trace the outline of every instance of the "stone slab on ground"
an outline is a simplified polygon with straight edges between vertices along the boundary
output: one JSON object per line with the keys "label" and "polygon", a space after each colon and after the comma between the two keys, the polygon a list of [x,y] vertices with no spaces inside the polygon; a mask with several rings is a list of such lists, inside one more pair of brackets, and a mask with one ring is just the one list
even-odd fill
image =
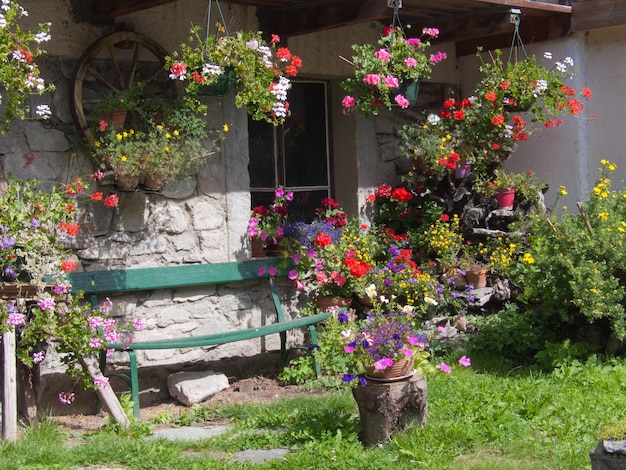
{"label": "stone slab on ground", "polygon": [[193,441],[212,438],[223,434],[230,430],[232,426],[213,426],[199,427],[190,426],[186,427],[161,429],[148,437],[151,439],[164,439],[174,441],[182,441],[191,440]]}
{"label": "stone slab on ground", "polygon": [[230,387],[226,375],[212,371],[201,371],[199,372],[178,372],[167,377],[167,383],[168,389],[171,396],[187,406],[197,404],[206,400],[212,396]]}

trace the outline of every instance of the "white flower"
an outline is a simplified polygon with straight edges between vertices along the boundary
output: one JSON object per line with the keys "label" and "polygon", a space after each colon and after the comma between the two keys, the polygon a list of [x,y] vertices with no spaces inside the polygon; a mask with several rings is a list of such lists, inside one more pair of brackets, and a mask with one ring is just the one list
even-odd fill
{"label": "white flower", "polygon": [[39,43],[47,41],[49,41],[51,38],[50,34],[44,32],[40,32],[36,34],[34,40]]}
{"label": "white flower", "polygon": [[8,11],[10,8],[10,0],[2,0],[2,5],[0,8],[5,11]]}
{"label": "white flower", "polygon": [[535,87],[533,91],[534,96],[536,97],[542,94],[548,89],[548,84],[546,80],[537,80],[536,86]]}
{"label": "white flower", "polygon": [[440,116],[439,116],[436,114],[432,113],[428,115],[427,120],[429,124],[434,126],[438,124],[441,120]]}
{"label": "white flower", "polygon": [[37,105],[36,112],[37,115],[39,116],[43,119],[48,119],[51,115],[51,111],[49,105],[45,104],[39,104],[41,105]]}
{"label": "white flower", "polygon": [[342,331],[341,331],[340,335],[344,340],[346,339],[350,339],[352,336],[352,331],[350,330],[344,330]]}
{"label": "white flower", "polygon": [[568,56],[568,57],[565,58],[563,62],[566,63],[564,64],[571,67],[574,66],[574,62],[572,58]]}
{"label": "white flower", "polygon": [[556,62],[555,67],[558,70],[556,71],[562,72],[560,73],[566,72],[567,68],[564,64],[560,62]]}
{"label": "white flower", "polygon": [[408,316],[412,316],[414,312],[414,307],[411,305],[406,305],[402,307],[402,312],[408,315]]}
{"label": "white flower", "polygon": [[375,284],[371,284],[365,288],[365,293],[368,297],[372,299],[376,297],[377,295],[376,287]]}
{"label": "white flower", "polygon": [[220,75],[224,72],[223,71],[222,67],[217,64],[207,63],[206,62],[203,66],[202,71],[203,74]]}
{"label": "white flower", "polygon": [[434,306],[438,305],[438,302],[434,299],[427,296],[426,297],[425,295],[424,300],[427,304],[434,305]]}
{"label": "white flower", "polygon": [[552,59],[552,53],[548,51],[547,51],[545,52],[544,53],[544,58],[549,60]]}
{"label": "white flower", "polygon": [[7,26],[7,22],[5,17],[2,15],[0,15],[0,28],[5,28]]}

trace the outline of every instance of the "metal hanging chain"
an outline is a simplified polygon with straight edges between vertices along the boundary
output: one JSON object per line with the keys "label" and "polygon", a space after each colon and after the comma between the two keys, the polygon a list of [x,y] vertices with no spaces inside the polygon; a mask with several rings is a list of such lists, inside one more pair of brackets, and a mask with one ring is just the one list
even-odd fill
{"label": "metal hanging chain", "polygon": [[402,8],[402,0],[388,0],[388,6],[394,8],[392,19],[392,32],[394,35],[397,27],[404,33],[404,29],[403,28],[401,22],[399,18],[399,9]]}
{"label": "metal hanging chain", "polygon": [[517,9],[511,9],[511,13],[510,22],[515,24],[514,31],[508,60],[509,64],[513,58],[513,54],[515,54],[514,60],[517,64],[518,58],[518,48],[520,48],[524,56],[522,60],[528,58],[521,36],[519,32],[519,27],[521,20],[521,10]]}
{"label": "metal hanging chain", "polygon": [[210,36],[211,20],[211,6],[213,1],[214,1],[218,10],[221,21],[221,23],[225,30],[226,36],[230,36],[221,8],[219,4],[219,0],[208,0],[207,11],[205,16],[206,32],[206,36],[207,42]]}

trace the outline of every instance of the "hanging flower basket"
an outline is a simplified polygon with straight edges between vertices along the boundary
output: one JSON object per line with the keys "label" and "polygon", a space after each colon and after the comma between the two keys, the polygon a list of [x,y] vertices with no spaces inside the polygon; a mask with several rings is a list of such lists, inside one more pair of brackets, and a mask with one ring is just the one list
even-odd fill
{"label": "hanging flower basket", "polygon": [[221,75],[219,75],[214,83],[204,86],[198,88],[198,95],[202,96],[223,97],[233,88],[235,81],[235,73],[233,67],[227,67]]}

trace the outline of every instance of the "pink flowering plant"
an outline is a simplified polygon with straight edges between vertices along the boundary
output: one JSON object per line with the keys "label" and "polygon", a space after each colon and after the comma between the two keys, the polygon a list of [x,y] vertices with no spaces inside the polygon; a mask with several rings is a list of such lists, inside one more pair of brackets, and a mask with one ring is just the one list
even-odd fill
{"label": "pink flowering plant", "polygon": [[383,371],[392,366],[401,360],[408,360],[413,361],[414,367],[422,373],[428,371],[430,353],[428,349],[428,340],[426,335],[417,332],[414,327],[415,319],[410,310],[371,313],[364,319],[359,319],[349,311],[341,312],[337,315],[336,320],[344,328],[342,333],[343,353],[353,360],[353,369],[343,374],[342,381],[349,383],[355,381],[362,386],[367,384],[367,378],[361,375],[365,367],[373,367],[377,371]]}
{"label": "pink flowering plant", "polygon": [[[10,123],[15,119],[24,119],[28,117],[31,110],[26,103],[29,96],[36,93],[40,95],[48,91],[54,90],[54,86],[45,82],[41,75],[35,59],[45,52],[39,45],[51,39],[49,32],[51,24],[47,23],[39,24],[36,31],[30,31],[21,27],[19,23],[23,17],[28,16],[28,12],[14,0],[3,0],[0,6],[0,48],[2,52],[0,60],[0,83],[2,90],[0,94],[0,102],[2,106],[2,117],[0,121],[0,132],[5,133],[10,132]],[[39,104],[35,111],[36,118],[47,119],[52,115],[48,104]]]}
{"label": "pink flowering plant", "polygon": [[[70,374],[80,375],[77,365],[84,356],[95,356],[110,342],[117,340],[114,334],[117,327],[112,319],[97,326],[89,320],[93,315],[91,308],[82,302],[80,292],[74,296],[64,274],[77,269],[77,262],[70,247],[80,232],[79,220],[81,196],[110,208],[117,206],[118,198],[114,193],[107,196],[97,190],[87,196],[88,182],[79,177],[66,184],[41,182],[35,179],[20,181],[8,175],[8,188],[0,196],[0,313],[0,334],[13,330],[17,333],[17,357],[30,368],[45,359],[48,348],[52,346],[63,355],[61,359]],[[85,384],[105,383],[105,377],[94,377],[85,373]],[[70,400],[69,394],[62,399]]]}
{"label": "pink flowering plant", "polygon": [[405,109],[411,104],[406,88],[410,83],[429,78],[433,66],[446,58],[445,52],[429,54],[425,51],[430,45],[430,39],[438,36],[439,32],[438,28],[423,28],[421,37],[406,38],[402,29],[386,27],[377,44],[353,45],[354,54],[350,63],[354,66],[354,76],[342,81],[342,87],[347,92],[342,101],[345,115],[357,111],[366,116],[377,115],[381,108],[391,109],[393,104]]}
{"label": "pink flowering plant", "polygon": [[205,38],[200,37],[201,28],[192,27],[189,41],[180,45],[180,52],[174,52],[171,56],[166,58],[166,65],[169,70],[171,79],[184,83],[186,93],[185,100],[194,109],[204,108],[196,96],[204,90],[221,82],[233,82],[235,89],[235,103],[237,107],[245,106],[250,116],[256,120],[264,120],[275,125],[282,124],[289,113],[288,91],[291,87],[291,78],[295,77],[303,64],[300,57],[291,53],[287,47],[279,47],[280,37],[272,33],[269,43],[264,40],[261,32],[238,32],[228,35],[222,26],[218,25],[219,34],[209,35]]}
{"label": "pink flowering plant", "polygon": [[259,238],[260,240],[269,244],[279,244],[283,237],[288,214],[288,202],[293,201],[293,192],[289,191],[282,187],[279,187],[275,189],[273,202],[268,207],[261,205],[253,208],[248,224],[248,235],[253,238]]}
{"label": "pink flowering plant", "polygon": [[[66,369],[66,373],[77,378],[74,386],[80,382],[86,388],[100,387],[105,389],[108,385],[108,378],[100,374],[92,377],[83,367],[85,357],[96,357],[102,352],[113,353],[108,345],[130,343],[133,331],[144,329],[145,323],[141,318],[130,322],[119,322],[113,315],[115,311],[112,301],[107,297],[95,311],[91,306],[82,301],[82,293],[70,294],[71,284],[58,282],[45,292],[37,294],[33,299],[35,303],[26,314],[15,302],[2,302],[9,313],[6,323],[7,327],[15,327],[18,334],[18,357],[25,365],[32,366],[45,360],[49,349],[54,347]],[[64,404],[71,404],[74,399],[73,389],[59,394],[59,400]]]}

